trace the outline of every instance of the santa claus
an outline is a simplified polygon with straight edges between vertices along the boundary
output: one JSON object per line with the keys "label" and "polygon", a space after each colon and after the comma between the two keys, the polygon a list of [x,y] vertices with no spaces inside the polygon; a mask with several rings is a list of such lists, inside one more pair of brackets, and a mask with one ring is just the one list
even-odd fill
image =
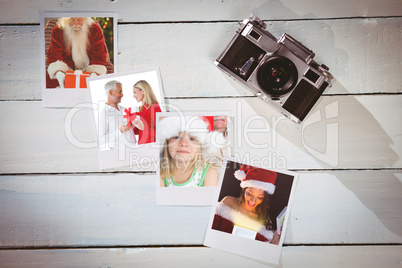
{"label": "santa claus", "polygon": [[107,70],[106,66],[107,58],[107,48],[104,39],[103,33],[99,25],[92,18],[74,17],[68,18],[64,17],[59,19],[51,34],[51,39],[47,55],[48,68],[46,78],[46,88],[64,87],[65,71],[71,71],[80,70],[91,73],[92,76],[106,74]]}

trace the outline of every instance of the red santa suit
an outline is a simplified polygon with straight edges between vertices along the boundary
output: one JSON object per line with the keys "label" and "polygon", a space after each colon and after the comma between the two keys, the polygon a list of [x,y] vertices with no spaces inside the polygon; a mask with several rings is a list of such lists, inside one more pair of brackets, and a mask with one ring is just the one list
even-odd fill
{"label": "red santa suit", "polygon": [[[63,35],[63,30],[58,27],[60,26],[54,26],[56,27],[52,30],[51,39],[47,55],[48,66],[48,70],[46,74],[46,88],[54,88],[60,85],[55,76],[57,71],[61,71],[63,72],[76,70],[76,64],[77,60],[83,61],[80,59],[73,59],[71,48],[68,52],[65,48],[65,43]],[[81,70],[91,73],[96,73],[99,75],[106,74],[107,70],[105,66],[107,61],[107,48],[104,39],[103,33],[100,27],[97,23],[92,23],[89,27],[87,54],[89,61]]]}
{"label": "red santa suit", "polygon": [[144,105],[138,114],[140,117],[140,121],[141,119],[144,124],[144,128],[145,129],[141,130],[137,128],[134,128],[134,133],[139,136],[138,140],[138,144],[142,144],[151,143],[156,141],[156,128],[155,124],[156,120],[156,113],[161,111],[159,104],[155,103],[154,104],[150,106],[148,105]]}
{"label": "red santa suit", "polygon": [[253,219],[242,213],[238,211],[233,209],[221,202],[220,201],[217,205],[212,226],[212,230],[213,229],[221,231],[228,233],[232,233],[235,225],[251,230],[256,232],[255,240],[269,243],[272,240],[274,232],[271,230],[266,229],[265,225],[258,221]]}

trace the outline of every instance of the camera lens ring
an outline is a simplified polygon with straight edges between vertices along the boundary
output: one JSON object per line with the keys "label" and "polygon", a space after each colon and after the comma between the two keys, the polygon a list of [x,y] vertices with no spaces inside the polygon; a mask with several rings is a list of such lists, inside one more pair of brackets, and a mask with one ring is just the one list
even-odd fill
{"label": "camera lens ring", "polygon": [[287,58],[282,56],[274,56],[267,59],[260,67],[257,72],[257,81],[262,90],[269,94],[273,96],[280,96],[285,94],[292,90],[296,84],[298,76],[297,69],[293,62]]}

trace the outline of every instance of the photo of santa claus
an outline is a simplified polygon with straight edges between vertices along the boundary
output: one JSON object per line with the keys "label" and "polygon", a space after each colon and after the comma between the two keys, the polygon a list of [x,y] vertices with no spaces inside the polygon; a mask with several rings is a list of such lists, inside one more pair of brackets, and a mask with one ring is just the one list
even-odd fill
{"label": "photo of santa claus", "polygon": [[114,72],[113,55],[113,17],[72,17],[45,18],[44,34],[45,36],[45,62],[46,88],[86,88],[86,77],[108,74]]}

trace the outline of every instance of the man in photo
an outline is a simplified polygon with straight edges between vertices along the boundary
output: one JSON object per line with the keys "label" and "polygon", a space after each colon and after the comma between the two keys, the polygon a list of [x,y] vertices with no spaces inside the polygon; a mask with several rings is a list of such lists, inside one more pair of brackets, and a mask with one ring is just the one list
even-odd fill
{"label": "man in photo", "polygon": [[116,80],[112,80],[105,84],[105,92],[107,97],[107,101],[104,108],[99,111],[99,115],[98,119],[99,121],[98,129],[99,145],[101,149],[112,149],[117,147],[122,144],[135,144],[136,140],[133,131],[129,131],[133,126],[124,124],[123,117],[124,107],[121,106],[120,103],[123,96],[122,89],[122,84]]}
{"label": "man in photo", "polygon": [[64,83],[66,71],[71,71],[80,70],[84,72],[89,72],[91,76],[107,74],[106,64],[108,59],[108,52],[104,37],[102,30],[96,21],[89,17],[70,17],[72,18],[63,17],[58,20],[56,26],[53,28],[49,48],[47,54],[47,59],[48,67],[46,75],[46,88],[54,88],[59,87],[64,88]]}

